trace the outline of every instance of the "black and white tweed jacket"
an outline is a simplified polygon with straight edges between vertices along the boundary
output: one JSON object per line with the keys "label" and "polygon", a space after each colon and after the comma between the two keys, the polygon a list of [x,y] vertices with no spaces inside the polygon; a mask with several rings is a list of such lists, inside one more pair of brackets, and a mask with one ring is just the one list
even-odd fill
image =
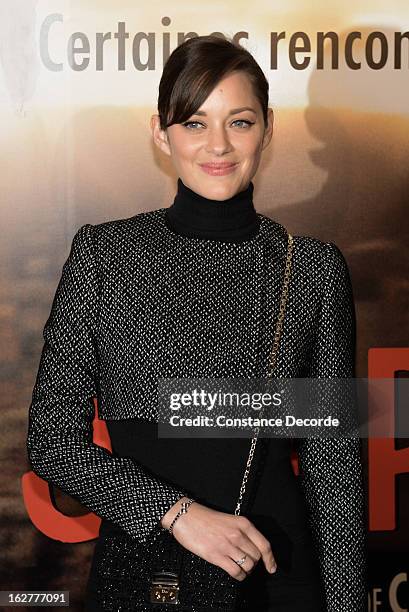
{"label": "black and white tweed jacket", "polygon": [[[137,541],[144,541],[163,515],[185,492],[148,473],[131,458],[115,456],[92,442],[93,396],[97,396],[100,419],[154,418],[158,377],[254,377],[266,374],[280,298],[287,243],[286,228],[262,214],[259,235],[240,244],[182,236],[169,229],[165,222],[165,207],[124,219],[83,226],[75,234],[43,333],[44,344],[30,406],[27,445],[29,460],[35,473],[72,496],[101,517],[114,522]],[[366,601],[366,556],[364,506],[360,444],[357,438],[329,439],[302,439],[298,450],[301,482],[306,497],[312,529],[319,554],[328,612],[364,612]],[[355,317],[351,284],[347,264],[337,245],[306,236],[295,236],[292,277],[276,372],[280,377],[350,377],[354,375]]]}

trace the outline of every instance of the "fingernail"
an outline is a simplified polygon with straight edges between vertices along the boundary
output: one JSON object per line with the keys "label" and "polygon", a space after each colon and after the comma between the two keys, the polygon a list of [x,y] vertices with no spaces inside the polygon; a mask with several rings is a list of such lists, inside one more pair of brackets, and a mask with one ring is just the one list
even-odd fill
{"label": "fingernail", "polygon": [[276,571],[276,567],[278,566],[274,565],[271,565],[273,566],[270,566],[269,572],[272,573],[274,573]]}

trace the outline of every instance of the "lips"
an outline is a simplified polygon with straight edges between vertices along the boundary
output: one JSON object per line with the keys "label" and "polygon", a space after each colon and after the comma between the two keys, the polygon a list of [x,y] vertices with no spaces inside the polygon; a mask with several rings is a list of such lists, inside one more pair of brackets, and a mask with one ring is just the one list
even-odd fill
{"label": "lips", "polygon": [[227,162],[223,162],[221,163],[209,163],[199,164],[202,169],[207,173],[213,175],[224,175],[234,171],[238,164],[239,163]]}

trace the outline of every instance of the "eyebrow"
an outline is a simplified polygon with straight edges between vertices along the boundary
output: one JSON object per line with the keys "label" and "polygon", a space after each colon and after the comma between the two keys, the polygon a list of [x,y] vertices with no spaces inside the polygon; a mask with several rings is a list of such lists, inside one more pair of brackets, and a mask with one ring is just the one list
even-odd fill
{"label": "eyebrow", "polygon": [[[255,114],[257,114],[255,110],[252,108],[248,106],[243,106],[245,107],[240,107],[235,109],[231,109],[229,114],[231,115],[240,113],[247,110],[252,112]],[[192,114],[192,116],[195,115],[206,116],[207,114],[206,112],[198,110],[198,111]]]}

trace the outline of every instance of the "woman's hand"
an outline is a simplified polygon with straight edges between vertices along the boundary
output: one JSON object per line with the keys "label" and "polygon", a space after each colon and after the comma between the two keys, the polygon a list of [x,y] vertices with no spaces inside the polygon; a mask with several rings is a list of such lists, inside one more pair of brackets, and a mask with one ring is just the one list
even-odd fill
{"label": "woman's hand", "polygon": [[[261,557],[268,572],[273,573],[277,567],[269,542],[247,517],[234,515],[214,510],[195,501],[188,509],[187,513],[180,516],[175,523],[173,529],[173,535],[182,546],[209,562],[222,568],[232,577],[241,581],[251,572]],[[161,523],[167,529],[180,507],[180,502],[189,499],[183,496],[162,518]],[[245,555],[247,555],[244,563],[240,566],[235,562]]]}

